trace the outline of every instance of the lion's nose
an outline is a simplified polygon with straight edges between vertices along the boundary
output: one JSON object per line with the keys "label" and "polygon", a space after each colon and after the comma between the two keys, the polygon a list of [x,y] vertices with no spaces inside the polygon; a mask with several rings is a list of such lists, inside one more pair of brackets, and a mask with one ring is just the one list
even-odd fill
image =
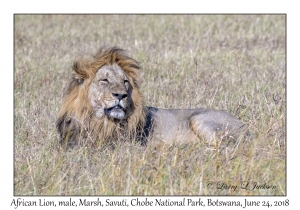
{"label": "lion's nose", "polygon": [[112,93],[112,95],[116,98],[120,100],[127,97],[127,94],[119,93]]}

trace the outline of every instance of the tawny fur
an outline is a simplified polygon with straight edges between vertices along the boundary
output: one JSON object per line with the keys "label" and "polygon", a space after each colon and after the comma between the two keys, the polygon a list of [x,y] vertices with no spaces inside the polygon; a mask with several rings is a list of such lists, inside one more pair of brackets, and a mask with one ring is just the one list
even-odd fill
{"label": "tawny fur", "polygon": [[[114,142],[120,140],[142,140],[143,145],[147,142],[149,138],[165,142],[175,142],[173,141],[186,142],[193,141],[202,138],[211,143],[215,138],[232,137],[237,138],[246,132],[246,127],[240,120],[226,112],[202,108],[192,109],[163,109],[145,106],[144,99],[139,89],[139,73],[140,67],[137,61],[129,57],[125,54],[124,50],[116,48],[102,49],[94,55],[88,56],[81,56],[77,58],[73,66],[73,76],[65,95],[64,99],[57,122],[57,128],[60,135],[60,141],[63,145],[70,146],[89,144],[90,143],[95,144],[106,142]],[[100,79],[106,75],[111,81]],[[110,107],[103,107],[108,104],[114,104]],[[127,103],[129,107],[121,107]],[[124,84],[129,82],[131,84],[126,86]],[[108,112],[114,112],[111,116]],[[118,115],[121,111],[122,115]]]}
{"label": "tawny fur", "polygon": [[[106,49],[102,48],[94,55],[88,56],[86,55],[78,57],[75,61],[73,67],[73,76],[68,88],[67,88],[57,122],[57,128],[60,134],[60,139],[61,143],[73,146],[78,144],[93,143],[102,142],[110,138],[120,138],[120,136],[130,138],[134,138],[139,130],[144,127],[145,119],[145,107],[143,97],[139,90],[139,84],[138,80],[140,67],[137,61],[127,56],[122,49],[114,48]],[[131,79],[129,82],[133,89],[132,92],[132,98],[134,109],[132,115],[121,124],[114,121],[116,120],[105,118],[97,119],[93,116],[93,112],[88,95],[89,87],[95,76],[99,68],[100,68],[106,65],[112,65],[117,64]]]}

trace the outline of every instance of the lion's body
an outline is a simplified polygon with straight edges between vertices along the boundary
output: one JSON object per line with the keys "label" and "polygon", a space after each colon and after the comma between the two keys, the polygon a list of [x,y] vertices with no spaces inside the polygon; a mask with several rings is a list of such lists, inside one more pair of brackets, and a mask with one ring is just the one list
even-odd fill
{"label": "lion's body", "polygon": [[105,50],[101,50],[93,56],[85,57],[79,57],[75,62],[73,68],[73,77],[66,92],[57,122],[57,128],[60,134],[60,142],[69,146],[80,145],[88,143],[96,144],[100,142],[105,142],[132,139],[141,140],[144,145],[148,140],[159,140],[165,142],[187,142],[196,140],[202,137],[208,141],[225,136],[237,136],[245,130],[242,122],[226,112],[206,109],[201,108],[197,109],[162,109],[151,107],[146,107],[144,101],[143,97],[139,90],[139,84],[138,80],[140,67],[136,61],[126,55],[123,50],[115,48]]}
{"label": "lion's body", "polygon": [[169,143],[174,142],[189,142],[197,140],[202,137],[208,142],[212,142],[215,138],[219,138],[222,136],[227,136],[238,137],[244,130],[244,124],[239,120],[226,112],[222,111],[212,110],[203,108],[191,109],[160,109],[152,107],[148,107],[147,117],[149,126],[149,136],[154,139]]}

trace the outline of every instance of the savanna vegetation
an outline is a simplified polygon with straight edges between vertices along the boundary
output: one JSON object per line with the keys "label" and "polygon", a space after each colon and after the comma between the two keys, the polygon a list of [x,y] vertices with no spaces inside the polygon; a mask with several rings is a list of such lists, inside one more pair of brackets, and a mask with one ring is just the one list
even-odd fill
{"label": "savanna vegetation", "polygon": [[[286,15],[14,15],[14,195],[286,195],[286,190],[286,30]],[[83,53],[93,53],[102,46],[117,46],[126,50],[129,55],[141,63],[143,82],[141,88],[148,105],[164,108],[190,108],[203,107],[226,110],[239,118],[250,126],[251,138],[228,145],[222,144],[208,145],[203,142],[197,142],[190,144],[156,145],[151,143],[146,147],[130,142],[116,142],[114,148],[108,147],[92,148],[84,147],[67,150],[61,149],[55,124],[64,91],[70,79],[72,65],[76,56]],[[240,183],[249,183],[248,189],[241,189]],[[251,190],[255,184],[262,186]],[[238,186],[234,191],[231,186]]]}

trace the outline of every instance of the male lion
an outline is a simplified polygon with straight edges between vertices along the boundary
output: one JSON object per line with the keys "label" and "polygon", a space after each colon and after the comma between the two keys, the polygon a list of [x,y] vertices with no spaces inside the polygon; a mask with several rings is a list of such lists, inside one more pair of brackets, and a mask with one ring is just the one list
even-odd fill
{"label": "male lion", "polygon": [[188,142],[202,138],[209,142],[213,141],[215,138],[232,137],[237,137],[245,131],[245,127],[243,123],[235,117],[226,112],[202,108],[192,109],[164,109],[145,106],[144,99],[139,89],[139,82],[138,80],[140,67],[137,61],[127,56],[123,50],[118,48],[112,48],[106,49],[102,48],[99,52],[91,56],[82,56],[76,59],[73,66],[73,77],[65,94],[64,99],[57,122],[57,128],[60,135],[60,142],[67,146],[72,146],[93,143],[110,142],[116,140],[134,139],[139,140],[145,145],[149,139],[154,139],[166,142]]}

